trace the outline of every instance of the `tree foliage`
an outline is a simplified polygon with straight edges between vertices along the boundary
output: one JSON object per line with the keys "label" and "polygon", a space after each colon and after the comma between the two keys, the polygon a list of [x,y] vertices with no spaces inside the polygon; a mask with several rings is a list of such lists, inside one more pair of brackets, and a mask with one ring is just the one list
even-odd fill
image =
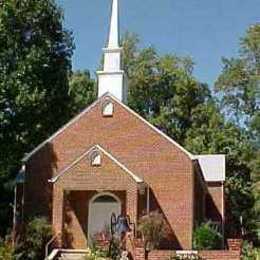
{"label": "tree foliage", "polygon": [[195,229],[193,236],[193,248],[197,250],[214,250],[221,249],[222,245],[222,241],[223,237],[222,236],[217,230],[211,222],[206,222],[208,223],[203,223]]}
{"label": "tree foliage", "polygon": [[167,235],[167,224],[166,224],[162,214],[158,212],[152,212],[148,215],[145,215],[140,218],[138,225],[138,230],[141,234],[144,240],[146,250],[160,249],[160,244],[162,241]]}
{"label": "tree foliage", "polygon": [[[227,226],[227,234],[241,233],[246,234],[251,237],[255,236],[256,227],[257,213],[254,209],[256,208],[255,199],[252,192],[252,188],[256,184],[252,179],[252,166],[257,172],[257,166],[254,162],[254,158],[257,158],[251,139],[252,134],[247,132],[240,124],[236,124],[236,120],[229,120],[225,111],[220,109],[226,101],[222,100],[219,102],[216,97],[211,92],[208,86],[198,81],[193,75],[193,68],[194,64],[189,57],[179,57],[175,55],[158,55],[156,49],[152,47],[141,49],[138,46],[139,41],[137,36],[127,33],[123,41],[124,53],[124,66],[129,78],[129,106],[190,151],[195,154],[212,154],[217,153],[226,154],[227,158],[227,180],[225,189],[227,196],[227,217],[232,224]],[[256,102],[252,101],[250,106],[245,105],[245,109],[252,107]],[[222,99],[226,99],[229,94],[225,92]],[[248,105],[248,100],[243,102]],[[222,80],[226,79],[221,75]]]}
{"label": "tree foliage", "polygon": [[180,58],[175,55],[168,55],[160,56],[155,49],[151,47],[142,49],[138,48],[138,38],[134,35],[127,33],[123,41],[124,57],[124,66],[129,78],[129,106],[162,130],[181,144],[183,144],[186,133],[192,123],[191,118],[192,111],[199,105],[211,99],[211,95],[207,85],[202,84],[195,79],[192,74],[194,64],[189,57]]}
{"label": "tree foliage", "polygon": [[42,218],[36,218],[32,220],[26,225],[26,226],[24,235],[20,239],[19,243],[15,250],[14,255],[14,259],[17,260],[33,260],[44,259],[45,257],[45,247],[46,245],[52,237],[52,228],[51,226],[46,219]]}
{"label": "tree foliage", "polygon": [[85,108],[92,103],[93,103],[97,96],[97,92],[96,83],[91,77],[89,71],[85,70],[86,71],[77,71],[72,73],[69,79],[69,94],[72,99],[72,103],[71,110],[73,114],[77,114]]}
{"label": "tree foliage", "polygon": [[[229,120],[235,122],[237,126],[247,137],[251,151],[248,155],[248,149],[242,149],[240,154],[245,156],[243,162],[248,169],[248,175],[244,172],[239,174],[239,178],[233,179],[232,182],[235,187],[242,185],[242,192],[249,192],[254,196],[255,203],[253,207],[247,209],[251,215],[244,216],[245,210],[240,213],[242,217],[241,221],[246,222],[249,220],[251,228],[256,232],[260,241],[260,219],[259,221],[260,210],[259,202],[260,196],[260,148],[260,25],[257,24],[250,27],[247,31],[245,35],[241,40],[239,57],[229,59],[223,58],[223,70],[216,83],[215,88],[220,97],[220,102],[222,106],[222,111],[227,115]],[[248,177],[244,182],[240,182],[246,174]],[[235,173],[239,173],[239,169],[236,169]],[[255,222],[253,226],[251,222]],[[249,233],[248,230],[244,232]]]}
{"label": "tree foliage", "polygon": [[15,259],[13,257],[13,249],[11,244],[10,241],[4,241],[0,239],[0,260],[11,260]]}
{"label": "tree foliage", "polygon": [[[229,233],[241,232],[252,239],[257,232],[256,224],[260,209],[259,200],[259,170],[260,162],[259,149],[260,115],[259,111],[260,61],[260,26],[256,25],[249,28],[245,36],[241,41],[241,49],[239,58],[223,59],[223,70],[216,83],[215,88],[217,95],[205,84],[196,79],[193,74],[194,63],[190,57],[179,57],[174,54],[160,55],[154,47],[140,48],[138,36],[127,33],[122,41],[123,49],[123,66],[129,78],[129,106],[168,135],[194,154],[222,153],[227,155],[227,180],[225,189],[228,196],[227,214],[234,224],[227,227]],[[12,186],[10,182],[14,177],[24,153],[30,150],[61,126],[71,117],[93,102],[97,94],[95,82],[88,71],[71,72],[71,58],[73,50],[72,34],[62,27],[62,13],[53,0],[7,0],[1,3],[0,16],[0,149],[0,222],[6,223],[11,208],[5,207],[12,197],[10,191]],[[229,228],[234,227],[235,231]]]}
{"label": "tree foliage", "polygon": [[71,33],[64,29],[62,25],[63,16],[61,11],[56,5],[54,0],[6,0],[1,3],[0,16],[0,132],[0,210],[1,233],[6,227],[5,222],[13,218],[5,216],[10,212],[11,208],[6,206],[12,197],[10,180],[16,175],[23,154],[29,151],[67,121],[71,115],[70,104],[72,100],[69,94],[69,88],[68,75],[71,71],[71,58],[73,51],[73,46]]}

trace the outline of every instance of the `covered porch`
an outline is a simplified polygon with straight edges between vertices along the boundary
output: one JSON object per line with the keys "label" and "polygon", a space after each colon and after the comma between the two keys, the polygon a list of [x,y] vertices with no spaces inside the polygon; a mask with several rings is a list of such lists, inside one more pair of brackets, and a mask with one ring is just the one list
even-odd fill
{"label": "covered porch", "polygon": [[149,189],[144,181],[129,170],[113,156],[101,147],[96,145],[77,159],[68,167],[51,180],[53,184],[52,221],[54,233],[60,237],[59,247],[75,249],[84,249],[88,247],[96,233],[109,232],[112,213],[129,217],[132,233],[135,235],[138,218],[145,210],[146,212],[149,199]]}
{"label": "covered porch", "polygon": [[66,190],[60,191],[60,196],[63,200],[62,204],[58,205],[53,208],[53,224],[56,234],[61,234],[61,239],[60,243],[63,248],[78,249],[84,249],[88,247],[97,234],[109,236],[111,216],[113,212],[117,215],[129,216],[131,229],[134,236],[136,232],[136,227],[138,219],[138,199],[141,195],[138,187],[133,190],[86,190]]}

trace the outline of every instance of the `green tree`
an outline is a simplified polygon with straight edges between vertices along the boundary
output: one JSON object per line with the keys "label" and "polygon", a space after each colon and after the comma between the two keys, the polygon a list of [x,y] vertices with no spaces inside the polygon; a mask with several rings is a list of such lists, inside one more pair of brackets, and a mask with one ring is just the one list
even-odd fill
{"label": "green tree", "polygon": [[238,123],[240,127],[247,127],[250,131],[251,137],[259,146],[260,138],[259,140],[260,120],[260,47],[260,24],[256,24],[248,29],[245,36],[241,39],[240,52],[240,57],[228,59],[223,57],[223,70],[215,85],[215,89],[221,96],[221,102],[223,106],[223,110],[229,115]]}
{"label": "green tree", "polygon": [[211,222],[206,222],[208,223],[203,223],[199,226],[196,227],[193,236],[193,248],[197,250],[214,250],[221,249],[222,240],[222,236],[217,230]]}
{"label": "green tree", "polygon": [[71,115],[68,76],[71,71],[71,58],[73,51],[73,45],[71,33],[64,29],[62,24],[63,18],[62,12],[56,5],[54,0],[7,0],[1,2],[0,17],[0,132],[0,222],[0,234],[6,230],[6,221],[10,222],[12,218],[6,215],[11,212],[11,208],[7,206],[12,197],[10,180],[14,177],[18,169],[20,161],[25,152],[29,151],[67,121]]}
{"label": "green tree", "polygon": [[19,242],[15,249],[14,255],[15,255],[14,259],[17,260],[35,260],[44,259],[45,257],[45,247],[52,237],[52,228],[51,226],[45,218],[35,218],[26,224],[24,235],[21,237]]}
{"label": "green tree", "polygon": [[[241,40],[239,57],[229,59],[223,58],[223,70],[215,85],[215,89],[221,98],[220,101],[224,112],[229,120],[234,121],[241,130],[248,136],[248,140],[253,144],[250,158],[247,158],[246,164],[250,171],[250,180],[251,184],[250,188],[255,199],[255,204],[251,211],[251,216],[257,216],[254,220],[256,224],[255,231],[260,235],[260,222],[259,218],[260,212],[259,202],[260,194],[260,170],[259,172],[260,161],[259,157],[260,151],[260,25],[257,24],[250,27],[247,31],[245,35]],[[239,178],[243,178],[242,173]]]}
{"label": "green tree", "polygon": [[72,99],[72,104],[71,111],[75,114],[79,113],[81,111],[85,108],[92,103],[93,103],[97,96],[97,91],[96,84],[95,80],[91,79],[89,71],[85,70],[86,71],[77,71],[72,73],[69,79],[69,94]]}
{"label": "green tree", "polygon": [[[211,103],[199,105],[193,112],[191,120],[193,122],[187,133],[185,141],[185,147],[189,150],[196,154],[214,154],[218,153],[222,154],[226,154],[226,167],[227,179],[225,188],[227,205],[226,210],[226,216],[228,221],[232,223],[232,225],[228,225],[226,231],[229,236],[242,232],[252,232],[252,219],[255,220],[252,210],[254,203],[253,195],[251,191],[252,186],[251,175],[250,177],[251,169],[249,163],[250,159],[254,154],[249,138],[245,133],[232,122],[227,122],[225,118],[220,112],[215,102],[209,102]],[[243,218],[243,222],[241,226],[241,215]]]}
{"label": "green tree", "polygon": [[[189,57],[180,58],[175,55],[169,55],[159,56],[155,49],[151,47],[142,49],[138,47],[139,40],[137,36],[127,33],[123,40],[124,60],[124,66],[129,78],[129,105],[136,111],[194,154],[219,153],[227,154],[227,173],[226,192],[228,199],[227,213],[230,220],[233,224],[228,226],[227,232],[229,235],[243,232],[249,234],[255,231],[256,213],[253,209],[254,201],[252,190],[254,184],[251,177],[253,164],[255,168],[257,168],[252,159],[256,156],[250,141],[250,136],[248,132],[232,121],[234,120],[229,121],[223,112],[219,109],[220,105],[212,94],[207,85],[201,83],[195,79],[192,73],[194,64]],[[244,218],[241,224],[241,216]]]}
{"label": "green tree", "polygon": [[207,99],[211,99],[211,95],[207,85],[202,84],[195,79],[192,74],[194,64],[189,57],[180,58],[175,55],[168,55],[160,56],[155,49],[151,47],[142,49],[138,48],[138,36],[127,33],[124,38],[123,43],[123,60],[124,68],[129,78],[129,106],[163,131],[183,145],[186,132],[191,124],[190,116],[193,110],[200,104],[204,103]]}

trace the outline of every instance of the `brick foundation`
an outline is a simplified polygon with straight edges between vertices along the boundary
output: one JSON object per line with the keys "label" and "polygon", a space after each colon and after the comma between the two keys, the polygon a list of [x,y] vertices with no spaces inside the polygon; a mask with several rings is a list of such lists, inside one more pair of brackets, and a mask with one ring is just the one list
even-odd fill
{"label": "brick foundation", "polygon": [[240,249],[239,251],[223,250],[217,250],[215,251],[200,251],[199,254],[202,258],[204,260],[204,259],[207,260],[240,260]]}
{"label": "brick foundation", "polygon": [[[198,251],[198,255],[204,260],[240,260],[241,250],[242,241],[238,239],[229,239],[228,241],[229,249],[227,250],[208,250]],[[135,256],[134,260],[170,260],[170,257],[175,255],[177,251],[167,250],[154,250],[150,252],[145,257],[145,250],[141,247],[137,246],[135,250]]]}

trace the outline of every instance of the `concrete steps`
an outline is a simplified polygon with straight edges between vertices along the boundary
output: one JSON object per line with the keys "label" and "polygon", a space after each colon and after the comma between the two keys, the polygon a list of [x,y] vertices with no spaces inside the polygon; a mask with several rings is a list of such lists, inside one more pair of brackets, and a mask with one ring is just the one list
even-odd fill
{"label": "concrete steps", "polygon": [[60,260],[85,260],[86,258],[87,250],[76,250],[66,249],[63,249],[59,250],[59,257],[54,258],[53,260],[55,259]]}
{"label": "concrete steps", "polygon": [[[53,252],[44,260],[84,260],[86,259],[86,255],[90,252],[86,250],[82,250],[64,249],[59,249],[57,250],[53,250]],[[106,258],[102,259],[105,260],[109,260]]]}
{"label": "concrete steps", "polygon": [[85,254],[77,253],[61,253],[61,257],[60,255],[59,260],[85,260],[86,258]]}

